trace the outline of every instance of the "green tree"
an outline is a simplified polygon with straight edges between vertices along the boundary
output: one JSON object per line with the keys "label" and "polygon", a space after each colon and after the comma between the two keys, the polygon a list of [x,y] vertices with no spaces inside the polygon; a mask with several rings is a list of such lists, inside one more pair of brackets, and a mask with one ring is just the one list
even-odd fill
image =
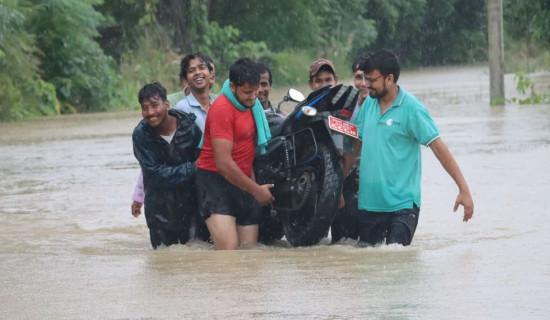
{"label": "green tree", "polygon": [[206,4],[199,2],[194,2],[192,9],[196,13],[191,20],[190,28],[192,31],[193,38],[192,51],[199,51],[203,52],[212,58],[216,64],[216,72],[221,82],[227,78],[229,67],[235,60],[242,56],[246,56],[256,60],[260,59],[267,54],[267,48],[265,42],[261,41],[260,42],[242,37],[239,29],[231,25],[222,27],[216,22],[208,22],[209,15]]}
{"label": "green tree", "polygon": [[[141,39],[144,34],[151,31],[151,29],[159,29],[160,27],[155,15],[157,11],[158,0],[125,0],[121,1],[103,1],[93,6],[104,18],[101,24],[97,27],[100,37],[95,38],[106,54],[113,57],[120,63],[122,55],[130,51],[137,50],[141,44]],[[173,27],[172,29],[176,30],[181,28]]]}
{"label": "green tree", "polygon": [[99,36],[97,29],[98,25],[103,21],[103,16],[93,9],[93,5],[98,4],[99,0],[76,1],[68,0],[32,0],[33,10],[28,29],[37,35],[36,43],[40,50],[40,67],[43,79],[55,86],[59,98],[64,104],[64,112],[79,111],[104,111],[111,108],[121,101],[117,89],[119,85],[119,78],[115,72],[113,59],[105,55],[99,45],[94,39]]}
{"label": "green tree", "polygon": [[466,0],[398,0],[389,1],[379,0],[370,0],[364,13],[365,17],[375,20],[378,37],[372,48],[389,48],[398,53],[404,65],[436,65],[454,63],[464,63],[486,59],[486,18],[485,1],[481,0],[470,1]]}
{"label": "green tree", "polygon": [[3,0],[0,4],[0,49],[0,120],[9,120],[18,119],[27,116],[59,113],[59,103],[56,98],[54,86],[40,79],[38,71],[39,71],[35,57],[38,52],[35,42],[35,37],[25,29],[26,17],[30,9],[26,2],[13,0]]}
{"label": "green tree", "polygon": [[370,0],[362,11],[365,18],[375,21],[375,26],[377,33],[377,37],[373,44],[369,46],[368,44],[362,47],[361,51],[370,51],[382,48],[387,48],[396,52],[404,63],[417,60],[418,58],[413,56],[415,53],[415,47],[420,40],[425,30],[423,27],[426,7],[426,0],[413,0],[409,1],[403,0],[394,0],[390,1],[378,0]]}
{"label": "green tree", "polygon": [[315,1],[309,0],[250,1],[236,0],[232,1],[216,0],[210,0],[208,7],[208,12],[211,21],[216,21],[222,27],[231,26],[240,30],[243,39],[258,42],[265,42],[269,50],[276,52],[288,49],[308,49],[318,44],[320,40],[319,21],[315,15],[313,8],[320,6]]}
{"label": "green tree", "polygon": [[518,1],[506,0],[504,2],[504,22],[505,34],[506,34],[515,39],[527,39],[541,41],[546,43],[550,43],[550,3],[545,0],[522,0]]}
{"label": "green tree", "polygon": [[517,1],[505,0],[503,2],[505,55],[507,71],[524,71],[531,72],[540,69],[548,69],[550,65],[550,2],[542,0],[523,0]]}
{"label": "green tree", "polygon": [[110,52],[119,50],[125,52],[114,56],[120,61],[121,69],[127,81],[143,83],[152,79],[161,80],[165,86],[171,90],[176,90],[177,76],[179,69],[179,61],[183,55],[192,52],[201,51],[208,55],[215,61],[217,73],[222,81],[225,76],[230,64],[239,57],[244,55],[257,59],[267,54],[265,42],[257,42],[244,36],[237,27],[231,25],[221,26],[215,21],[209,21],[208,1],[190,0],[181,1],[177,0],[127,0],[121,3],[103,3],[96,8],[108,18],[107,23],[100,28],[102,36],[111,37],[111,40],[99,42]]}
{"label": "green tree", "polygon": [[[126,0],[122,1],[107,1],[94,7],[105,17],[104,21],[98,28],[101,36],[98,41],[104,52],[115,59],[118,73],[122,78],[119,90],[129,102],[124,104],[138,108],[136,97],[139,89],[146,83],[153,81],[160,81],[170,93],[178,90],[178,75],[181,50],[175,30],[180,28],[175,26],[170,19],[178,19],[164,14],[173,15],[173,7],[164,8],[163,4],[179,5],[178,1],[142,0]],[[174,23],[185,25],[186,21],[175,21]]]}
{"label": "green tree", "polygon": [[487,49],[486,6],[485,1],[479,0],[475,1],[469,0],[449,0],[445,1],[437,0],[428,0],[426,5],[425,24],[420,28],[426,30],[422,43],[424,50],[420,47],[416,47],[415,51],[421,53],[423,57],[419,57],[419,63],[423,65],[432,64],[453,64],[470,62],[485,61],[487,58]]}
{"label": "green tree", "polygon": [[[147,81],[160,80],[171,90],[176,90],[179,65],[182,55],[200,50],[212,57],[216,63],[218,80],[223,80],[231,63],[241,55],[266,62],[271,66],[278,83],[304,82],[310,60],[322,56],[333,60],[339,69],[358,53],[386,47],[397,52],[406,66],[468,63],[486,59],[486,3],[482,0],[282,0],[275,1],[213,0],[127,0],[115,1],[93,0],[0,0],[0,11],[0,112],[0,118],[16,118],[37,114],[53,114],[63,112],[106,110],[134,99],[136,91]],[[506,42],[528,43],[529,56],[550,45],[550,9],[546,0],[504,0]]]}
{"label": "green tree", "polygon": [[317,46],[317,55],[319,56],[335,58],[340,57],[352,58],[358,54],[360,49],[371,45],[377,39],[377,31],[375,27],[375,21],[364,17],[362,13],[365,9],[365,1],[359,0],[322,0],[315,4],[313,2],[311,7],[315,8],[316,17],[320,26],[320,40]]}

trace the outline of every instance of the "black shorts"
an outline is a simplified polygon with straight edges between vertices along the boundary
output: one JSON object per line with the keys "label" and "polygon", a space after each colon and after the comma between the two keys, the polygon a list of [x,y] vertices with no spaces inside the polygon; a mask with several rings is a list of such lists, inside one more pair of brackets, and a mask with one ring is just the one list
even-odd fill
{"label": "black shorts", "polygon": [[404,209],[393,212],[376,212],[363,210],[359,210],[357,216],[357,220],[360,227],[359,235],[360,245],[374,245],[382,243],[385,239],[387,244],[397,243],[405,246],[410,244],[413,238],[418,222],[420,208],[414,204],[412,209]]}
{"label": "black shorts", "polygon": [[211,214],[220,214],[234,216],[238,225],[253,225],[259,223],[261,215],[261,206],[252,195],[242,190],[230,183],[217,173],[212,171],[201,169],[197,169],[196,178],[196,185],[198,194],[199,212],[204,221],[209,218]]}

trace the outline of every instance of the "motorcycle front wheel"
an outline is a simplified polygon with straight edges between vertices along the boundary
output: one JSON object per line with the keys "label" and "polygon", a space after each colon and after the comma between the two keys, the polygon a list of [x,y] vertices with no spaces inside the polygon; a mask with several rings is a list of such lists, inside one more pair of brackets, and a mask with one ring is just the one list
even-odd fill
{"label": "motorcycle front wheel", "polygon": [[[301,184],[307,186],[307,204],[298,210],[286,212],[282,215],[281,220],[285,236],[288,242],[294,246],[309,246],[317,244],[327,233],[334,218],[337,213],[343,178],[343,172],[338,156],[331,152],[328,146],[324,143],[318,143],[318,152],[315,158],[310,165],[312,169],[301,172],[302,176],[298,180],[296,188],[300,188]],[[301,199],[296,199],[296,201],[301,201]],[[300,192],[297,192],[301,197]]]}

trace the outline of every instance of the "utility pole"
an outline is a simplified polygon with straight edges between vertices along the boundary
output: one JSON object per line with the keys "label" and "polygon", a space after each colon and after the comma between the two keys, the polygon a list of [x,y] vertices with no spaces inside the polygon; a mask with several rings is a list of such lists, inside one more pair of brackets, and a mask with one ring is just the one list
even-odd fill
{"label": "utility pole", "polygon": [[503,33],[503,17],[502,0],[488,0],[488,36],[489,48],[488,53],[489,57],[490,79],[490,99],[491,105],[501,105],[505,102],[504,79],[504,56]]}

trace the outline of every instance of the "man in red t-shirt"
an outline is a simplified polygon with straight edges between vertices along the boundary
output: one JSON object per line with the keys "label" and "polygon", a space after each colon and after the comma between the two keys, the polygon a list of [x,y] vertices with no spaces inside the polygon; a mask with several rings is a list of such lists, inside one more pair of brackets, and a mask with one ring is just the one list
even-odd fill
{"label": "man in red t-shirt", "polygon": [[273,184],[259,185],[253,179],[253,164],[256,146],[257,128],[252,108],[261,107],[257,99],[260,77],[259,68],[255,62],[247,58],[240,58],[230,68],[229,76],[219,96],[211,106],[206,120],[202,150],[197,165],[197,185],[200,215],[205,219],[216,249],[233,250],[244,245],[250,246],[257,244],[258,234],[258,223],[260,219],[260,205],[270,204],[275,199],[269,190]]}

